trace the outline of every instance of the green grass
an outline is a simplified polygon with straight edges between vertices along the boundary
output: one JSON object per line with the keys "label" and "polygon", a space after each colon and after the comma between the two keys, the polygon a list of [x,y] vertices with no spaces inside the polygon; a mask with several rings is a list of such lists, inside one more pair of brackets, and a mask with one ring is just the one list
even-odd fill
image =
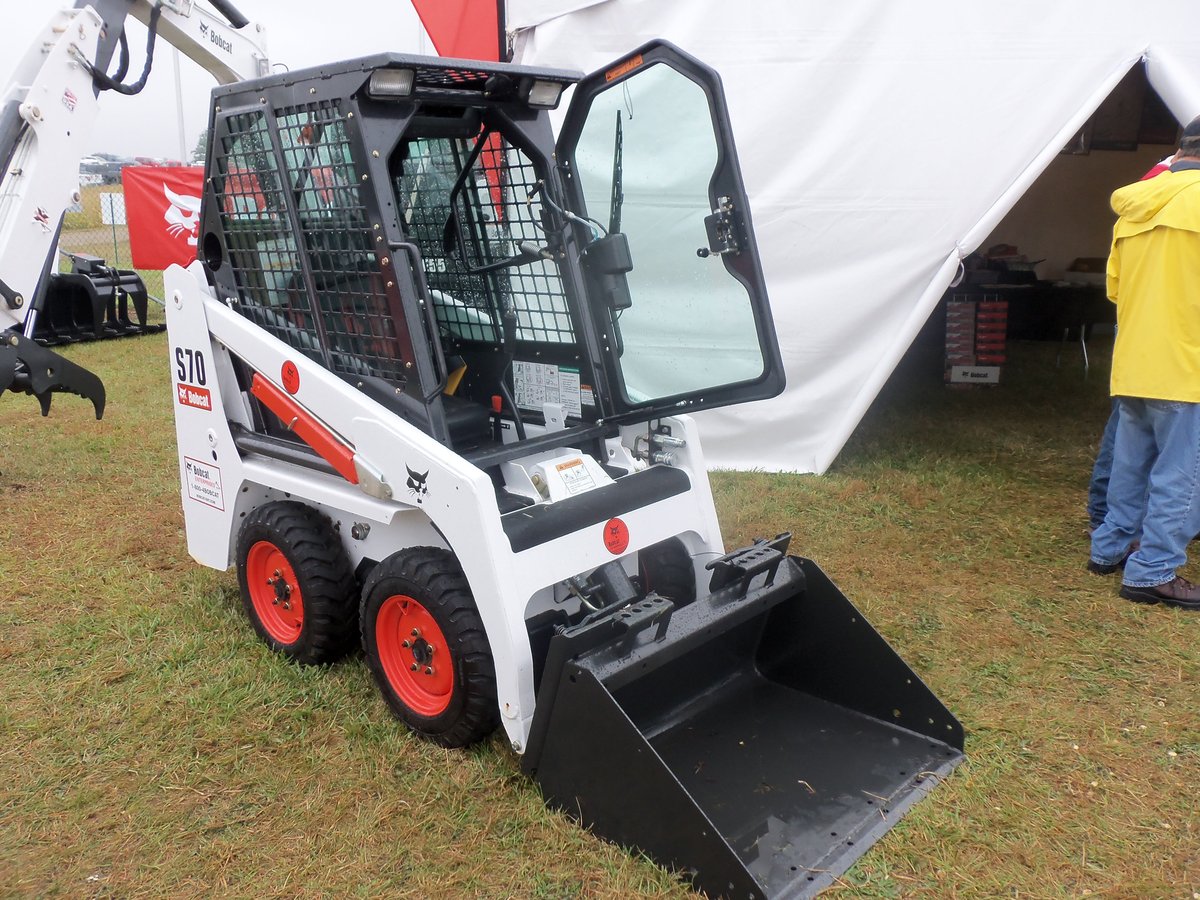
{"label": "green grass", "polygon": [[[234,576],[199,568],[186,555],[179,505],[165,339],[158,336],[70,348],[69,356],[104,377],[110,410],[98,424],[80,399],[61,395],[45,420],[32,400],[8,395],[0,405],[0,896],[567,897],[687,896],[670,874],[588,835],[545,807],[500,737],[467,752],[441,751],[409,736],[386,714],[358,657],[328,669],[300,669],[267,652],[243,620]],[[963,722],[969,759],[861,860],[830,892],[835,897],[1190,897],[1200,889],[1200,726],[1195,689],[1200,680],[1199,617],[1118,600],[1115,580],[1085,574],[1084,495],[1094,447],[1107,411],[1104,358],[1085,380],[1076,354],[1054,367],[1055,344],[1017,344],[1002,387],[959,392],[941,387],[935,373],[905,373],[890,384],[832,471],[823,477],[718,472],[713,484],[728,546],[791,529],[794,551],[815,559]]]}

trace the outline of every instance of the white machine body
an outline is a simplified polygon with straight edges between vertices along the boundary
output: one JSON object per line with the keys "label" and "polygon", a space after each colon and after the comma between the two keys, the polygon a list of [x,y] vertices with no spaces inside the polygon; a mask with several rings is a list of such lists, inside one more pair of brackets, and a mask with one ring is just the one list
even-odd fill
{"label": "white machine body", "polygon": [[[502,726],[517,753],[526,745],[535,705],[534,674],[526,619],[555,604],[576,602],[564,585],[568,580],[618,558],[635,574],[637,551],[678,534],[680,523],[689,523],[682,537],[701,576],[705,562],[724,552],[700,445],[692,419],[681,415],[668,423],[682,445],[674,449],[674,465],[689,475],[691,489],[619,516],[628,538],[623,545],[606,540],[606,523],[594,524],[515,553],[501,524],[494,486],[485,473],[286,344],[271,337],[218,299],[207,284],[200,262],[186,270],[175,265],[166,271],[167,314],[181,487],[189,553],[201,564],[222,570],[233,566],[239,523],[256,505],[295,496],[329,516],[353,566],[414,546],[446,547],[454,552],[471,587],[494,657]],[[229,422],[250,426],[247,398],[236,382],[231,355],[282,389],[284,365],[296,367],[299,386],[292,398],[307,414],[320,409],[319,425],[352,452],[355,468],[374,476],[354,484],[344,478],[265,457],[238,453]],[[546,505],[593,490],[613,481],[596,459],[571,448],[533,454],[504,465],[507,489]],[[646,434],[644,426],[622,428],[620,438],[608,441],[609,463],[635,470],[634,447]]]}

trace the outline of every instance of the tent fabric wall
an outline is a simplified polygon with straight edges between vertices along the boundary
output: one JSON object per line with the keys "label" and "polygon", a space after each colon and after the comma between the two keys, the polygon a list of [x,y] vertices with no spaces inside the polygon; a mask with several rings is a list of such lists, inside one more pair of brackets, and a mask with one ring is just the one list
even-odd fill
{"label": "tent fabric wall", "polygon": [[788,377],[787,391],[775,400],[699,414],[708,460],[716,467],[821,473],[831,464],[956,273],[959,261],[978,246],[1129,69],[1144,59],[1152,85],[1182,122],[1200,112],[1200,5],[1191,0],[1153,0],[1135,5],[1123,0],[1017,0],[1002,7],[938,0],[915,4],[860,0],[835,5],[766,0],[736,6],[705,0],[507,0],[507,20],[516,62],[593,70],[651,38],[664,37],[717,68],[725,84]]}

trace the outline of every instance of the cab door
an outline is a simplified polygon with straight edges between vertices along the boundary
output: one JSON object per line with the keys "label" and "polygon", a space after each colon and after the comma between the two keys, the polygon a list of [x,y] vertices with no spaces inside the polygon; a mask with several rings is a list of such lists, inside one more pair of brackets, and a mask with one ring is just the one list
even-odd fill
{"label": "cab door", "polygon": [[556,148],[568,206],[574,214],[589,308],[613,396],[598,399],[612,421],[628,421],[773,397],[784,389],[784,375],[722,87],[717,72],[666,41],[653,41],[577,84]]}

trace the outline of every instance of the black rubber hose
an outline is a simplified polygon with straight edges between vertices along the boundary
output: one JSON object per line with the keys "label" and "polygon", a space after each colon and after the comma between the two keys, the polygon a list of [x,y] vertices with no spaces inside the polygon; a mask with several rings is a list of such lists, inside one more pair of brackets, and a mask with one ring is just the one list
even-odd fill
{"label": "black rubber hose", "polygon": [[226,19],[234,29],[240,29],[249,23],[248,17],[246,17],[227,0],[209,0],[210,5]]}
{"label": "black rubber hose", "polygon": [[[132,84],[123,84],[93,66],[87,65],[92,75],[94,84],[101,90],[112,90],[125,95],[134,95],[140,92],[144,87],[152,67],[158,22],[162,12],[162,7],[156,4],[151,12],[148,24],[148,36],[146,50],[146,58],[143,71],[138,81]],[[117,73],[122,75],[128,61],[124,60]]]}

